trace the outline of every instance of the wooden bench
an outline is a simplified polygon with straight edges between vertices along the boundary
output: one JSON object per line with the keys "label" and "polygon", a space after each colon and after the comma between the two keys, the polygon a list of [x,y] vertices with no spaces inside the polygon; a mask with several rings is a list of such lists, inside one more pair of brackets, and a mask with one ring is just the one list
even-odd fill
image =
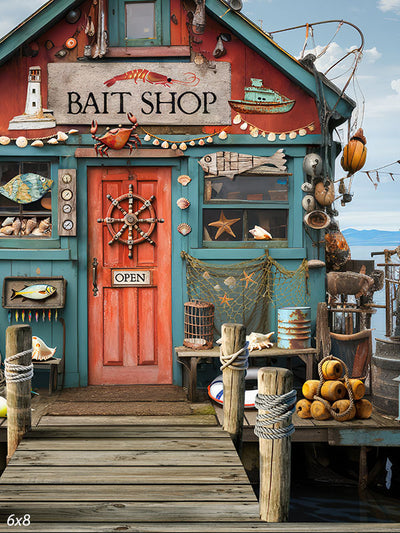
{"label": "wooden bench", "polygon": [[33,365],[34,369],[38,369],[49,370],[49,394],[51,395],[53,391],[57,390],[58,386],[58,373],[62,374],[62,379],[64,370],[63,367],[63,359],[59,358],[52,358],[44,361],[32,360]]}
{"label": "wooden bench", "polygon": [[[213,358],[219,358],[220,352],[220,348],[216,346],[211,349],[205,350],[196,350],[190,349],[184,346],[175,347],[178,362],[182,364],[186,370],[188,375],[188,399],[193,402],[197,400],[197,365],[202,359]],[[272,348],[252,351],[249,355],[250,358],[298,357],[306,364],[306,379],[312,379],[313,375],[314,361],[318,351],[314,348],[300,349],[286,349],[278,348],[274,345]]]}

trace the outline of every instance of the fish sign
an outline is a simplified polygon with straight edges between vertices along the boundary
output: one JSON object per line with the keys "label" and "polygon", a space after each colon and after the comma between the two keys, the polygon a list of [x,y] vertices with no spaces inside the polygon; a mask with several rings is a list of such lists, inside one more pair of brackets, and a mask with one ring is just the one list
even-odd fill
{"label": "fish sign", "polygon": [[22,297],[24,302],[25,299],[40,300],[45,299],[52,295],[56,292],[56,288],[50,285],[46,284],[37,284],[28,286],[21,290],[10,289],[12,290],[11,301],[17,297]]}
{"label": "fish sign", "polygon": [[33,173],[27,173],[25,174],[20,174],[11,179],[8,183],[0,187],[0,193],[11,200],[21,204],[26,204],[34,202],[42,198],[46,194],[53,184],[53,180]]}

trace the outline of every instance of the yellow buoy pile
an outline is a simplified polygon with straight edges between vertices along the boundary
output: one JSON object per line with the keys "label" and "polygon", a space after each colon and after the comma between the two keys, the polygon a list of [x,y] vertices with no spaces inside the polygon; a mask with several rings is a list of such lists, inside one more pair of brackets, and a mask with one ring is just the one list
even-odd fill
{"label": "yellow buoy pile", "polygon": [[365,393],[365,385],[360,379],[348,378],[347,368],[344,362],[334,356],[330,356],[323,359],[319,364],[318,369],[321,380],[308,380],[303,384],[302,391],[304,398],[298,401],[296,405],[296,412],[298,416],[304,419],[313,418],[316,420],[325,420],[333,418],[339,421],[347,421],[356,418],[366,419],[370,417],[372,413],[372,404],[367,400],[363,398]]}

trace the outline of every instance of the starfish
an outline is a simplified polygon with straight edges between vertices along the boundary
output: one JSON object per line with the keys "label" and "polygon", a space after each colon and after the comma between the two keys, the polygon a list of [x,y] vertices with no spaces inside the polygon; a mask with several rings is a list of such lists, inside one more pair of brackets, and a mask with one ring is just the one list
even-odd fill
{"label": "starfish", "polygon": [[234,299],[232,298],[228,298],[226,292],[223,297],[217,297],[222,301],[219,303],[224,304],[228,304],[226,305],[230,306],[229,301],[231,301]]}
{"label": "starfish", "polygon": [[209,226],[213,226],[218,227],[218,229],[215,236],[215,240],[217,240],[221,234],[225,232],[233,236],[233,237],[237,237],[231,228],[233,224],[240,220],[240,218],[231,219],[227,219],[224,214],[222,210],[221,211],[219,220],[208,224]]}
{"label": "starfish", "polygon": [[254,272],[250,273],[252,274],[247,274],[245,270],[243,271],[244,277],[239,279],[241,280],[239,281],[243,281],[242,280],[246,282],[246,284],[245,288],[247,289],[249,284],[249,282],[256,283],[257,283],[256,281],[252,279],[252,277],[254,274]]}

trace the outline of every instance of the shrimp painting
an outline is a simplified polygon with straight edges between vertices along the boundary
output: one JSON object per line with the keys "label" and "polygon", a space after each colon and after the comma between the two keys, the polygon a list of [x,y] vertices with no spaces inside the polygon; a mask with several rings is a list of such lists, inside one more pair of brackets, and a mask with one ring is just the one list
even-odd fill
{"label": "shrimp painting", "polygon": [[107,87],[113,86],[116,82],[131,79],[137,84],[137,80],[142,80],[144,84],[146,82],[156,85],[162,85],[165,87],[169,87],[173,84],[187,85],[193,87],[197,86],[200,80],[195,74],[190,72],[183,74],[186,76],[186,80],[182,81],[173,79],[164,75],[144,69],[135,69],[114,77],[104,82]]}

